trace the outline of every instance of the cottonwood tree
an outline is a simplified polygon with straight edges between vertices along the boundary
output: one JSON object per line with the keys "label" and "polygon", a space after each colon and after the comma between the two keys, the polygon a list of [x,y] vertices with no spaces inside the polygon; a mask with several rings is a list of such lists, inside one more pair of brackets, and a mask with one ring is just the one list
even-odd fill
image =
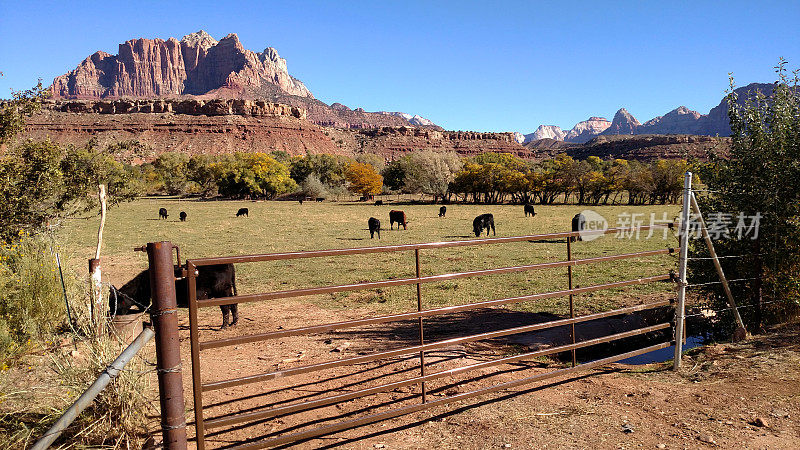
{"label": "cottonwood tree", "polygon": [[455,153],[451,152],[444,153],[427,150],[414,152],[403,158],[404,177],[403,178],[404,190],[411,193],[421,193],[433,196],[435,202],[450,196],[449,186],[454,181],[455,175],[462,167],[461,161]]}
{"label": "cottonwood tree", "polygon": [[358,193],[364,196],[369,196],[378,194],[382,191],[383,185],[383,177],[375,171],[372,165],[364,163],[352,162],[345,172],[346,179],[349,183],[348,189],[352,192]]}
{"label": "cottonwood tree", "polygon": [[[751,307],[742,308],[740,313],[751,331],[759,330],[763,321],[781,320],[797,314],[800,295],[800,100],[797,71],[790,75],[787,71],[785,62],[782,58],[776,67],[778,79],[768,92],[752,92],[745,98],[738,97],[732,76],[727,100],[732,142],[729,156],[712,154],[709,162],[700,167],[699,175],[710,191],[699,199],[705,217],[711,214],[725,219],[724,223],[730,231],[729,235],[718,236],[715,245],[719,254],[743,256],[722,260],[727,278],[757,278],[750,281],[730,284],[734,295],[740,303],[749,301]],[[692,278],[698,282],[716,280],[712,265],[701,265],[700,260],[690,266]],[[707,292],[713,305],[719,307],[723,305],[717,298],[723,298],[713,284]],[[703,242],[698,240],[691,249],[694,256],[707,256]],[[742,218],[745,226],[749,228],[758,216],[758,230],[740,228]]]}

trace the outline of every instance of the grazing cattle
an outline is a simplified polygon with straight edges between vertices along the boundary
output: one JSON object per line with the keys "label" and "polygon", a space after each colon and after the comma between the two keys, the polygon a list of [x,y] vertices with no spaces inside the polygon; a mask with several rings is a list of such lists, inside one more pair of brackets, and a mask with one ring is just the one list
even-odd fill
{"label": "grazing cattle", "polygon": [[527,203],[525,204],[524,205],[524,211],[525,217],[531,216],[535,216],[537,214],[536,213],[532,204]]}
{"label": "grazing cattle", "polygon": [[487,236],[489,235],[490,228],[494,235],[496,235],[494,220],[492,214],[483,214],[476,217],[473,222],[473,230],[476,237],[480,236],[483,230],[486,228]]}
{"label": "grazing cattle", "polygon": [[167,209],[162,207],[162,208],[159,209],[159,219],[167,219],[168,215]]}
{"label": "grazing cattle", "polygon": [[377,218],[371,217],[368,220],[368,226],[370,233],[371,240],[373,237],[374,239],[374,234],[377,233],[379,240],[380,238],[380,222]]}
{"label": "grazing cattle", "polygon": [[445,217],[446,211],[447,210],[446,206],[442,206],[439,208],[439,212],[438,216],[441,217]]}
{"label": "grazing cattle", "polygon": [[383,205],[383,201],[381,200],[376,200],[374,204],[376,206],[381,206]]}
{"label": "grazing cattle", "polygon": [[[585,228],[586,220],[584,216],[580,213],[573,216],[571,224],[571,228],[573,232],[577,231],[578,232],[583,231]],[[574,243],[577,238],[578,241],[582,241],[582,238],[579,234],[577,237],[571,237],[570,240]]]}
{"label": "grazing cattle", "polygon": [[187,213],[183,211],[181,211],[179,215],[180,221],[185,222],[187,218]]}
{"label": "grazing cattle", "polygon": [[[149,270],[144,270],[133,279],[118,289],[111,285],[109,296],[109,306],[111,315],[132,313],[145,311],[151,303],[151,292]],[[201,266],[197,268],[198,272],[196,279],[196,294],[198,300],[233,296],[237,295],[234,266],[230,264],[218,264],[220,265]],[[188,286],[186,278],[180,278],[181,268],[175,267],[176,283],[176,298],[178,307],[188,307]],[[238,321],[238,304],[220,306],[223,317],[222,328],[235,325]]]}
{"label": "grazing cattle", "polygon": [[249,212],[248,208],[241,208],[237,211],[236,216],[237,217],[242,216],[249,217]]}
{"label": "grazing cattle", "polygon": [[318,197],[314,200],[316,200],[316,202],[322,202],[326,199],[323,197]]}
{"label": "grazing cattle", "polygon": [[395,222],[398,223],[398,231],[401,224],[406,231],[407,227],[407,222],[406,217],[404,212],[402,211],[391,210],[389,213],[390,223],[390,229],[393,229],[393,225]]}
{"label": "grazing cattle", "polygon": [[304,199],[300,198],[302,199],[297,200],[300,202],[298,203],[302,205],[304,201]]}

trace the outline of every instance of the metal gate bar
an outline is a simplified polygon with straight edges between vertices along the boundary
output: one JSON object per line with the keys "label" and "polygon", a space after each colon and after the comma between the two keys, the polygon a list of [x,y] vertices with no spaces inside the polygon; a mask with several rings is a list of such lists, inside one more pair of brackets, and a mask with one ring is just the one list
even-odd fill
{"label": "metal gate bar", "polygon": [[522,296],[451,306],[430,309],[417,312],[401,313],[311,326],[215,340],[199,342],[199,350],[206,350],[298,335],[313,334],[360,326],[396,321],[408,320],[423,317],[427,317],[503,305],[512,304],[528,301],[560,297],[628,286],[653,282],[670,280],[674,277],[670,274],[666,274],[648,277],[596,285],[592,285],[565,290],[533,294]]}
{"label": "metal gate bar", "polygon": [[[408,285],[424,283],[434,283],[464,278],[511,273],[578,265],[641,257],[645,257],[673,253],[675,248],[667,248],[659,250],[647,251],[572,260],[533,264],[529,265],[505,267],[436,275],[370,282],[297,289],[255,294],[248,294],[231,297],[225,297],[197,300],[198,306],[202,308],[207,307],[280,299],[333,293],[378,288]],[[193,261],[197,265],[201,265],[197,261]]]}
{"label": "metal gate bar", "polygon": [[[204,392],[286,377],[338,367],[363,363],[398,356],[447,347],[460,344],[550,328],[557,326],[592,320],[597,318],[590,315],[567,319],[528,325],[439,341],[422,345],[410,346],[366,355],[347,358],[309,365],[301,366],[273,372],[202,384],[201,387]],[[604,317],[621,314],[618,309],[610,312],[602,313]]]}
{"label": "metal gate bar", "polygon": [[[373,247],[195,259],[186,261],[190,315],[190,333],[196,433],[198,449],[205,449],[205,427],[215,428],[314,408],[376,393],[402,385],[421,384],[422,403],[318,428],[245,445],[240,448],[261,448],[308,438],[428,408],[437,405],[496,391],[580,369],[585,369],[628,357],[620,355],[567,369],[534,376],[433,401],[426,401],[425,381],[480,368],[503,364],[534,356],[574,350],[627,337],[663,330],[670,327],[669,322],[577,343],[573,331],[571,344],[540,351],[429,374],[425,370],[425,352],[457,344],[566,325],[657,307],[670,305],[669,300],[576,317],[571,304],[570,318],[477,334],[425,344],[422,319],[426,317],[502,305],[562,296],[671,279],[671,275],[661,275],[578,288],[423,310],[422,305],[421,285],[455,279],[564,267],[667,254],[675,252],[673,248],[571,260],[571,251],[567,261],[563,261],[426,276],[420,274],[419,250],[545,240],[614,233],[631,230],[627,228],[613,228],[608,230],[558,233],[523,236]],[[377,288],[412,284],[417,286],[417,311],[366,318],[203,342],[199,341],[198,310],[203,307]],[[206,383],[202,382],[200,351],[291,336],[317,333],[344,328],[417,318],[419,329],[419,345],[244,377]],[[415,252],[415,277],[401,279],[297,289],[204,300],[198,300],[196,290],[197,267],[218,264],[271,261],[404,251]],[[208,419],[203,418],[203,392],[348,365],[379,360],[418,352],[420,356],[420,375],[397,382],[256,412]],[[638,227],[641,231],[653,228],[673,228],[671,224]],[[648,349],[662,348],[672,343],[663,343]],[[644,349],[624,355],[640,354],[650,350]]]}
{"label": "metal gate bar", "polygon": [[570,351],[616,340],[666,329],[671,327],[671,323],[663,323],[656,325],[575,343],[558,346],[526,353],[437,372],[431,374],[350,392],[333,396],[275,408],[233,416],[225,416],[206,420],[206,428],[215,428],[260,420],[285,414],[307,410],[338,403],[422,382],[488,367],[516,362],[528,359]]}
{"label": "metal gate bar", "polygon": [[665,342],[637,350],[597,360],[572,367],[535,375],[520,379],[502,383],[485,388],[459,394],[422,404],[413,405],[321,427],[315,429],[243,445],[232,447],[237,450],[253,450],[281,445],[330,434],[339,431],[353,428],[384,420],[409,414],[433,407],[467,399],[544,380],[551,378],[601,366],[656,350],[671,346],[674,342]]}

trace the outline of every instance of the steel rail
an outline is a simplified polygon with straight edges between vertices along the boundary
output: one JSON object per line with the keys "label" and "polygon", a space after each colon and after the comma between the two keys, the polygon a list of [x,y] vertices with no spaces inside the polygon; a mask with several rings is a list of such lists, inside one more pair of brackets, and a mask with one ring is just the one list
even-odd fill
{"label": "steel rail", "polygon": [[506,382],[485,388],[475,390],[436,400],[423,404],[417,404],[395,409],[321,427],[314,429],[233,447],[238,450],[253,450],[281,445],[330,434],[339,431],[354,428],[387,419],[410,414],[419,411],[441,405],[463,400],[552,378],[605,365],[652,351],[672,346],[672,342],[665,342],[634,351],[585,363],[578,366],[535,375],[516,380]]}
{"label": "steel rail", "polygon": [[299,297],[313,295],[378,288],[407,285],[439,282],[463,278],[519,272],[579,265],[639,257],[644,257],[674,253],[674,248],[663,249],[572,260],[542,263],[520,266],[515,266],[427,276],[351,284],[306,288],[236,296],[197,300],[198,307],[209,307],[268,300]]}
{"label": "steel rail", "polygon": [[386,358],[442,348],[454,345],[488,339],[575,323],[588,321],[613,315],[619,315],[622,309],[612,311],[593,314],[578,317],[516,327],[443,340],[425,344],[406,347],[336,360],[302,366],[271,372],[201,384],[201,390],[205,392],[292,376],[304,373],[319,371],[337,367],[369,362]]}
{"label": "steel rail", "polygon": [[621,227],[595,231],[565,232],[533,235],[465,240],[380,246],[293,252],[274,253],[233,256],[199,258],[191,260],[195,266],[203,266],[219,264],[256,262],[337,256],[401,251],[481,245],[568,238],[573,237],[610,234],[635,230],[646,230],[660,228],[673,228],[675,224],[655,224],[632,227]]}
{"label": "steel rail", "polygon": [[648,327],[637,329],[602,337],[535,351],[441,371],[396,382],[385,384],[337,395],[279,407],[248,413],[205,420],[205,427],[209,429],[255,421],[321,407],[391,390],[410,385],[484,368],[521,361],[527,359],[570,351],[620,339],[626,338],[671,327],[669,322]]}
{"label": "steel rail", "polygon": [[[412,312],[387,315],[297,328],[201,342],[199,344],[199,350],[203,350],[251,343],[292,336],[319,333],[360,326],[420,318],[453,313],[476,309],[550,298],[553,298],[596,291],[652,282],[669,280],[672,275],[667,274],[642,278],[582,287],[566,290],[547,292],[459,305],[436,308]],[[665,301],[657,306],[665,306],[672,303]]]}

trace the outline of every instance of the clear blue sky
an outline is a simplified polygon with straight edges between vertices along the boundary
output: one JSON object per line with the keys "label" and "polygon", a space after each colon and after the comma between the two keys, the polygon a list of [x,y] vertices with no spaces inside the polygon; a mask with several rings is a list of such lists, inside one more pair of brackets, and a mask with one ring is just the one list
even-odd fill
{"label": "clear blue sky", "polygon": [[447,129],[532,132],[539,124],[554,124],[566,129],[591,115],[610,117],[622,106],[643,122],[683,104],[704,114],[719,102],[727,86],[727,73],[733,71],[738,84],[774,81],[773,66],[782,55],[792,68],[800,68],[800,1],[763,1],[516,2],[462,1],[275,2],[259,1],[248,3],[197,0],[190,2],[27,2],[0,0],[0,90],[0,97],[8,98],[10,89],[25,89],[41,77],[48,86],[56,76],[73,69],[86,57],[99,49],[116,55],[118,44],[132,38],[179,37],[203,28],[218,40],[232,31],[238,34],[245,47],[258,52],[271,45],[286,59],[290,73],[304,82],[318,99],[368,110],[402,111],[427,117]]}

